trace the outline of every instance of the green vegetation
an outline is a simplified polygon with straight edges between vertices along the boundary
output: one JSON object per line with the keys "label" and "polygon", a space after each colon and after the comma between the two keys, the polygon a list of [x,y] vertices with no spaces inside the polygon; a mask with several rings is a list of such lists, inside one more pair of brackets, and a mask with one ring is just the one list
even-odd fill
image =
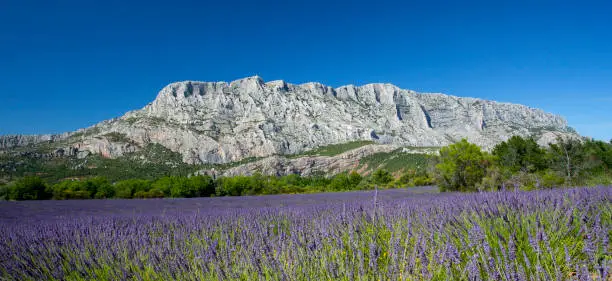
{"label": "green vegetation", "polygon": [[132,140],[128,138],[125,134],[116,132],[113,132],[102,135],[107,138],[109,141],[114,142],[121,142],[128,143],[132,141]]}
{"label": "green vegetation", "polygon": [[354,171],[349,173],[341,173],[329,178],[321,176],[302,177],[298,175],[291,175],[279,177],[257,174],[249,176],[222,177],[215,180],[209,176],[194,176],[190,177],[168,176],[154,180],[140,179],[127,179],[112,183],[103,177],[97,177],[81,180],[66,180],[53,184],[49,184],[37,177],[25,177],[7,186],[0,186],[0,198],[11,200],[48,199],[62,200],[67,199],[133,198],[194,197],[254,195],[269,194],[305,193],[373,189],[375,185],[385,185],[391,183],[394,179],[389,172],[380,169],[371,177],[363,177]]}
{"label": "green vegetation", "polygon": [[74,157],[58,157],[48,158],[33,156],[13,156],[0,154],[0,178],[8,178],[9,180],[26,176],[36,176],[48,182],[52,183],[67,179],[76,179],[100,176],[107,178],[111,181],[116,181],[135,178],[147,179],[151,180],[164,176],[186,176],[200,169],[202,166],[186,164],[182,161],[182,157],[179,153],[173,152],[158,144],[149,144],[138,151],[115,159],[105,158],[99,155],[92,155],[81,160]]}
{"label": "green vegetation", "polygon": [[369,170],[384,169],[392,172],[396,172],[408,169],[417,170],[421,171],[426,170],[429,160],[429,156],[425,154],[418,154],[402,152],[402,148],[391,152],[382,152],[363,157],[359,161],[359,167],[365,167]]}
{"label": "green vegetation", "polygon": [[8,200],[8,186],[6,184],[2,183],[0,183],[0,200]]}
{"label": "green vegetation", "polygon": [[46,190],[46,184],[40,178],[36,177],[25,177],[16,181],[12,184],[7,187],[2,189],[3,194],[0,197],[4,197],[13,200],[42,200],[51,198],[50,194]]}
{"label": "green vegetation", "polygon": [[115,192],[114,188],[111,185],[106,178],[100,177],[93,178],[81,181],[70,181],[72,180],[63,181],[52,186],[46,187],[46,192],[51,193],[53,199],[77,199],[100,198],[109,198],[114,196]]}
{"label": "green vegetation", "polygon": [[372,182],[376,184],[387,184],[393,181],[394,179],[392,175],[387,171],[382,169],[379,169],[375,171],[372,176]]}
{"label": "green vegetation", "polygon": [[396,185],[401,186],[407,186],[411,187],[420,186],[426,186],[435,184],[434,179],[424,170],[415,170],[409,169],[404,171],[398,180],[397,179]]}
{"label": "green vegetation", "polygon": [[[82,159],[68,157],[47,159],[34,157],[18,160],[0,153],[1,167],[0,172],[7,181],[0,182],[0,199],[16,200],[43,199],[136,198],[228,196],[358,190],[373,189],[376,185],[380,188],[394,188],[411,186],[438,185],[441,191],[470,191],[499,190],[511,188],[528,190],[561,186],[594,185],[612,185],[612,143],[591,140],[561,139],[545,148],[538,146],[534,140],[516,136],[499,144],[489,153],[464,140],[440,149],[439,156],[409,153],[399,149],[391,152],[379,153],[361,158],[356,168],[363,176],[355,171],[342,173],[329,177],[322,174],[305,177],[291,175],[279,177],[261,175],[226,177],[214,179],[207,176],[186,177],[207,166],[184,164],[180,155],[157,144],[148,145],[140,151],[115,159],[110,159],[95,155]],[[338,145],[322,148],[316,153],[331,155],[366,142],[356,142],[342,146]],[[258,158],[247,158],[239,162],[213,166],[219,170],[258,160]],[[21,161],[20,165],[10,166],[16,161]]]}
{"label": "green vegetation", "polygon": [[546,169],[547,164],[546,155],[546,151],[542,148],[532,139],[524,139],[518,136],[513,136],[508,141],[503,142],[496,146],[492,152],[493,155],[497,156],[497,160],[501,166],[505,167],[510,171],[514,173],[521,171],[526,172],[534,172]]}
{"label": "green vegetation", "polygon": [[202,169],[209,169],[214,168],[217,170],[223,170],[238,166],[249,163],[264,159],[263,157],[248,157],[241,159],[241,160],[228,163],[220,164],[206,164],[200,165],[198,166]]}
{"label": "green vegetation", "polygon": [[[384,188],[393,188],[407,186],[430,185],[432,180],[396,180],[402,171],[422,174],[426,167],[427,159],[425,155],[403,153],[399,150],[394,152],[374,155],[365,162],[371,169],[366,168],[363,172],[369,174],[380,169],[377,177],[363,177],[357,172],[343,173],[327,178],[324,174],[308,177],[303,177],[292,175],[284,177],[274,177],[258,175],[218,179],[211,184],[198,184],[194,187],[186,183],[187,176],[201,169],[214,168],[219,171],[262,159],[255,157],[246,158],[239,161],[225,164],[207,165],[191,165],[183,163],[181,155],[171,151],[158,144],[149,144],[137,152],[113,159],[94,154],[82,159],[74,157],[55,157],[47,158],[28,155],[11,156],[7,154],[0,154],[0,177],[9,182],[25,177],[39,177],[47,186],[49,196],[56,199],[117,198],[144,198],[245,195],[357,190],[362,189],[373,189],[375,185]],[[307,155],[334,155],[372,143],[368,141],[359,141],[345,144],[326,146],[307,153]],[[0,186],[0,199],[18,199],[7,194],[8,186]],[[122,134],[108,134],[104,136],[118,142],[126,137]],[[206,191],[193,191],[202,188]]]}
{"label": "green vegetation", "polygon": [[481,151],[480,147],[470,143],[465,139],[455,144],[445,147],[440,150],[439,163],[435,165],[436,171],[436,181],[441,191],[468,191],[482,180],[488,167],[490,166],[491,162],[487,154]]}
{"label": "green vegetation", "polygon": [[322,156],[334,156],[366,145],[373,144],[373,141],[355,141],[351,142],[339,144],[336,144],[325,146],[320,147],[313,150],[308,151],[298,154],[290,156],[294,158],[305,156],[313,156],[317,155]]}
{"label": "green vegetation", "polygon": [[55,184],[49,184],[37,177],[25,177],[7,186],[0,187],[0,198],[11,200],[34,200],[53,199],[57,200],[72,199],[136,198],[189,197],[199,197],[210,196],[215,193],[215,183],[211,177],[207,176],[196,176],[192,177],[163,177],[157,180],[131,179],[110,183],[105,177],[96,177],[84,180],[67,180],[59,182]]}
{"label": "green vegetation", "polygon": [[612,144],[593,140],[563,139],[559,138],[555,144],[550,144],[547,148],[539,147],[534,140],[515,136],[495,146],[491,154],[481,151],[479,147],[464,140],[460,142],[441,149],[440,156],[436,158],[434,173],[437,183],[442,191],[468,191],[505,189],[509,187],[527,190],[563,186],[575,186],[586,185],[590,186],[612,184],[612,174],[609,170],[612,166]]}
{"label": "green vegetation", "polygon": [[70,137],[70,139],[77,139],[83,137],[91,136],[100,133],[100,128],[98,127],[92,127],[73,133]]}

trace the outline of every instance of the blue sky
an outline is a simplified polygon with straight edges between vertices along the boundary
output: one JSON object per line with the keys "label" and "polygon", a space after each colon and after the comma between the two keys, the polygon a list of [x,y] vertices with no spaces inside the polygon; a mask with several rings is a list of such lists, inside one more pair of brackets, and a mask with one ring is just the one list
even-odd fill
{"label": "blue sky", "polygon": [[282,79],[294,83],[317,81],[333,86],[379,82],[388,82],[409,89],[519,103],[563,115],[581,134],[605,140],[612,139],[612,22],[610,1],[314,1],[93,1],[54,1],[2,0],[0,4],[0,134],[31,133],[51,133],[75,130],[141,107],[153,100],[160,89],[170,82],[183,80],[228,81],[257,74],[268,80]]}

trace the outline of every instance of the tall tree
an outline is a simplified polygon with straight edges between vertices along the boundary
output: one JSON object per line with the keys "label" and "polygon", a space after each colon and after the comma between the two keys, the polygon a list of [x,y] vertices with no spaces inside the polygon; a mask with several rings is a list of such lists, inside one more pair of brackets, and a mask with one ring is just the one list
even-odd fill
{"label": "tall tree", "polygon": [[557,137],[557,142],[549,144],[549,152],[551,157],[553,168],[565,175],[568,180],[572,179],[578,175],[581,169],[584,158],[584,146],[580,140],[573,138],[565,138]]}
{"label": "tall tree", "polygon": [[498,161],[501,166],[513,172],[523,171],[524,172],[534,172],[546,169],[546,151],[538,145],[536,141],[531,138],[523,138],[519,136],[514,136],[506,141],[500,143],[494,147],[492,154],[496,156]]}
{"label": "tall tree", "polygon": [[487,168],[491,165],[490,157],[476,145],[468,142],[466,139],[462,139],[461,141],[440,149],[439,163],[435,165],[436,171],[436,181],[442,191],[477,191],[476,185],[481,182],[486,173]]}

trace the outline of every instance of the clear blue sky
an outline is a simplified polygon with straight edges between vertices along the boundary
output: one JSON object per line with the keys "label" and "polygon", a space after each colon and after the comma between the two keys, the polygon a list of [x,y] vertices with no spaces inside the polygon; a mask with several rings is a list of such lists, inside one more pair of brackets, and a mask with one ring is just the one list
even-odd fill
{"label": "clear blue sky", "polygon": [[141,107],[153,100],[160,89],[168,83],[181,80],[227,81],[257,74],[268,80],[282,79],[295,83],[317,81],[334,86],[380,82],[389,82],[408,89],[520,103],[562,115],[582,134],[605,140],[612,139],[612,8],[611,1],[366,1],[141,1],[90,0],[68,1],[0,0],[0,134],[61,132],[75,130]]}

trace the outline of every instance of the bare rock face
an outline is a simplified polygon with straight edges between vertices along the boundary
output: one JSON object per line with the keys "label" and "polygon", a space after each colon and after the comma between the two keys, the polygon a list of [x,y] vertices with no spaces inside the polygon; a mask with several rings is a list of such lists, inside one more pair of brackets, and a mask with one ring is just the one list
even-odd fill
{"label": "bare rock face", "polygon": [[[137,150],[147,143],[156,143],[181,154],[185,163],[226,163],[252,157],[293,154],[325,145],[361,140],[370,140],[394,146],[444,146],[465,138],[487,149],[514,135],[531,136],[542,142],[548,142],[553,135],[575,135],[562,117],[521,105],[436,94],[426,94],[402,89],[390,84],[370,84],[358,87],[351,85],[334,88],[317,83],[309,83],[297,85],[279,81],[264,82],[260,77],[249,77],[231,82],[197,82],[189,81],[173,83],[162,89],[155,100],[143,108],[83,130],[76,146],[80,152],[98,153],[112,158]],[[27,139],[10,139],[0,138],[0,146],[8,147],[33,142]],[[102,140],[109,134],[119,134],[126,138],[119,140]],[[281,166],[294,165],[281,162]]]}
{"label": "bare rock face", "polygon": [[[400,147],[396,145],[368,145],[334,156],[307,156],[296,158],[289,158],[282,156],[274,156],[225,170],[221,175],[224,176],[250,175],[255,172],[259,172],[265,175],[276,175],[281,176],[293,174],[299,174],[303,176],[310,176],[318,173],[329,174],[336,174],[344,171],[353,170],[357,168],[360,159],[366,156],[381,152],[390,152]],[[213,171],[204,170],[199,172],[201,174],[213,174],[218,175]]]}
{"label": "bare rock face", "polygon": [[59,134],[53,135],[49,134],[43,135],[10,135],[0,136],[0,149],[8,149],[16,147],[38,144],[38,143],[59,141],[66,138],[71,134],[66,133],[64,134]]}
{"label": "bare rock face", "polygon": [[127,153],[131,153],[136,151],[140,148],[138,146],[132,143],[128,142],[127,143],[121,142],[114,142],[106,138],[90,138],[72,145],[70,150],[75,151],[78,158],[84,158],[92,153],[101,155],[102,157],[109,158],[115,158],[123,155]]}

